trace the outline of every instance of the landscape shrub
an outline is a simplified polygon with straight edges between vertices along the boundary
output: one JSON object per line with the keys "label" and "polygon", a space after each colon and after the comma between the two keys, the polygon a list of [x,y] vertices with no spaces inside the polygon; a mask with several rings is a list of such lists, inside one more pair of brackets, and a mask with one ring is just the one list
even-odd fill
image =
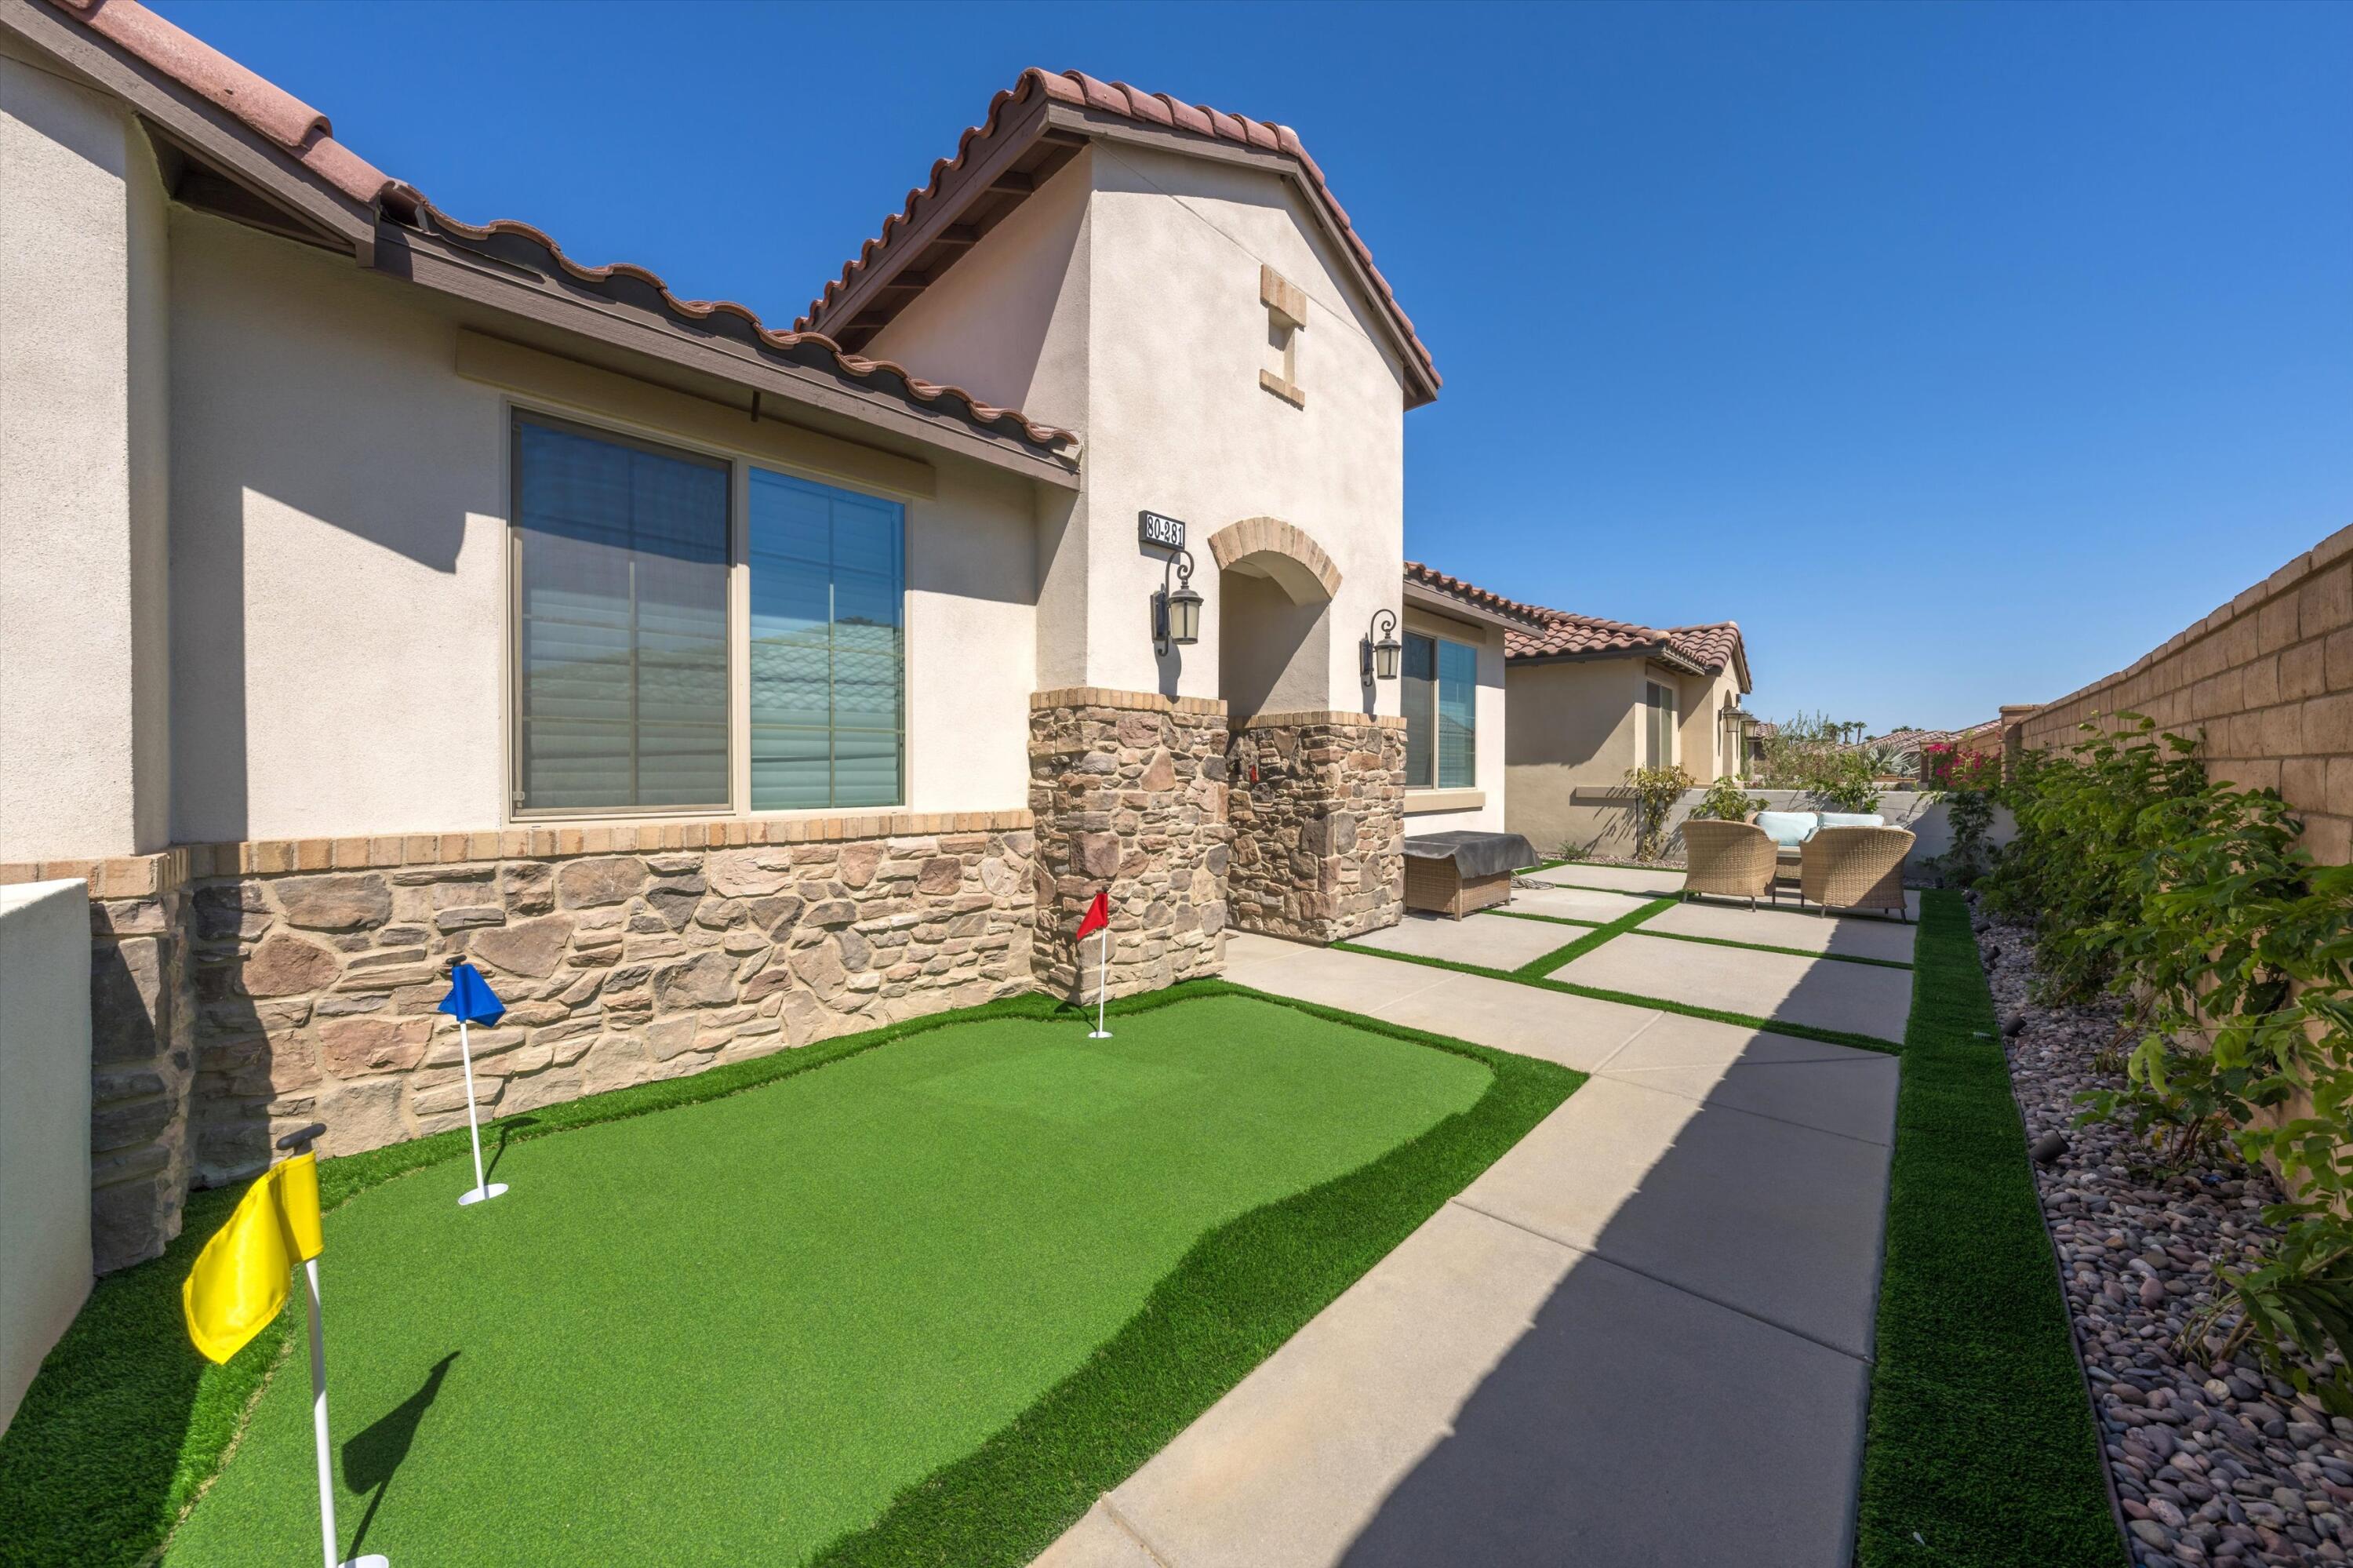
{"label": "landscape shrub", "polygon": [[1638,813],[1636,860],[1649,861],[1660,858],[1667,817],[1675,803],[1695,782],[1681,766],[1628,769],[1624,779],[1634,790]]}
{"label": "landscape shrub", "polygon": [[2020,830],[1988,885],[1991,905],[2029,921],[2045,1000],[2075,1001],[2105,990],[2122,999],[2133,1046],[2123,1087],[2086,1095],[2086,1118],[2124,1117],[2161,1165],[2181,1170],[2226,1142],[2242,1160],[2271,1163],[2290,1196],[2263,1216],[2282,1233],[2252,1268],[2219,1267],[2223,1294],[2184,1330],[2185,1352],[2216,1361],[2244,1349],[2343,1415],[2353,1408],[2353,1226],[2345,1216],[2353,1193],[2353,867],[2316,865],[2299,842],[2302,824],[2278,793],[2208,779],[2194,738],[2161,732],[2143,715],[2119,714],[2115,730],[2085,725],[2086,737],[2066,755],[2031,758],[2006,791]]}
{"label": "landscape shrub", "polygon": [[1693,819],[1745,821],[1750,815],[1767,805],[1764,799],[1748,795],[1745,782],[1735,776],[1725,775],[1715,778],[1689,814]]}

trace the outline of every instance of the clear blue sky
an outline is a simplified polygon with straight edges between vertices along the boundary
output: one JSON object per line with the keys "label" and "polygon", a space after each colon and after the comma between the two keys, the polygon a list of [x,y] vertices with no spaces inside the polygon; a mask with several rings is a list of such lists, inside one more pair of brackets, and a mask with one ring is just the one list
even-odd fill
{"label": "clear blue sky", "polygon": [[157,0],[158,9],[327,111],[343,141],[461,217],[532,220],[582,260],[649,264],[687,296],[733,297],[786,323],[1027,64],[1085,71],[1293,126],[1316,155],[1436,355],[1446,390],[1407,419],[1408,553],[1517,598],[1650,624],[1736,618],[1747,632],[1760,709],[1945,727],[2062,693],[2124,664],[2353,517],[2353,6],[1309,6],[290,5]]}

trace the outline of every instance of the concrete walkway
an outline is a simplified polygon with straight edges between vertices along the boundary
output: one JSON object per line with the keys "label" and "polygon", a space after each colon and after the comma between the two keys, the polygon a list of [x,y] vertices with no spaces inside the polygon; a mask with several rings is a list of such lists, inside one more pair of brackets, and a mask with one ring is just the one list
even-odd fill
{"label": "concrete walkway", "polygon": [[[1286,1568],[1290,1565],[1742,1564],[1841,1568],[1850,1559],[1898,1070],[1895,1058],[1400,962],[1240,936],[1229,939],[1227,975],[1237,982],[1556,1061],[1593,1079],[1048,1550],[1039,1568]],[[1825,962],[1866,976],[1909,973]],[[1692,944],[1651,941],[1666,957]]]}

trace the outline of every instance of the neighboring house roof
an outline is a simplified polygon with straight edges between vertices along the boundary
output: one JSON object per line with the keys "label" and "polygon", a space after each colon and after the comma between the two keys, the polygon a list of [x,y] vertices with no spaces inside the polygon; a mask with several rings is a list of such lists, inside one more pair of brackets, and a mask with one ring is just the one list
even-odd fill
{"label": "neighboring house roof", "polygon": [[1741,632],[1736,621],[1660,629],[1576,614],[1514,600],[1418,562],[1407,561],[1404,568],[1406,583],[1434,596],[1505,616],[1522,624],[1506,626],[1506,659],[1527,662],[1638,655],[1657,660],[1692,673],[1714,674],[1733,664],[1743,691],[1752,690]]}
{"label": "neighboring house roof", "polygon": [[1409,560],[1404,563],[1404,579],[1409,588],[1423,589],[1427,597],[1517,620],[1533,627],[1553,613],[1539,607],[1520,603],[1416,561]]}
{"label": "neighboring house roof", "polygon": [[1902,750],[1915,750],[1928,745],[1952,745],[1969,738],[1991,738],[1999,727],[1998,721],[1989,721],[1953,730],[1901,729],[1872,739],[1867,744],[1893,747]]}
{"label": "neighboring house roof", "polygon": [[1343,244],[1377,310],[1388,319],[1407,361],[1409,408],[1434,399],[1441,383],[1433,360],[1322,172],[1292,130],[1071,71],[1052,72],[1035,67],[1024,70],[1012,88],[997,94],[982,124],[964,131],[954,157],[936,160],[926,185],[910,192],[902,211],[891,215],[795,325],[830,333],[859,347],[1050,175],[1084,138],[1117,128],[1132,136],[1138,132],[1174,150],[1229,158],[1235,149],[1294,166],[1315,210]]}
{"label": "neighboring house roof", "polygon": [[1025,444],[1074,465],[1078,434],[1029,420],[1016,410],[992,407],[956,387],[926,382],[897,364],[851,354],[823,333],[770,329],[753,310],[733,302],[681,299],[656,273],[628,263],[583,266],[536,228],[511,219],[473,226],[450,217],[408,185],[386,175],[335,140],[327,116],[133,0],[48,0],[49,5],[254,132],[314,177],[390,222],[569,284],[580,285],[607,299],[659,312],[673,323],[730,337],[801,365],[828,371],[876,391]]}

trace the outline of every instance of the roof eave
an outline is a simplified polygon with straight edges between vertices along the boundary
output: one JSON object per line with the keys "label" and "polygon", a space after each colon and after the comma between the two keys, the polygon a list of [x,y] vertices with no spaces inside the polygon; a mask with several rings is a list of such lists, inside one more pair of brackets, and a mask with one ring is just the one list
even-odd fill
{"label": "roof eave", "polygon": [[1471,620],[1510,630],[1527,630],[1533,624],[1525,619],[1471,602],[1408,577],[1403,583],[1403,599],[1406,603],[1461,620]]}

